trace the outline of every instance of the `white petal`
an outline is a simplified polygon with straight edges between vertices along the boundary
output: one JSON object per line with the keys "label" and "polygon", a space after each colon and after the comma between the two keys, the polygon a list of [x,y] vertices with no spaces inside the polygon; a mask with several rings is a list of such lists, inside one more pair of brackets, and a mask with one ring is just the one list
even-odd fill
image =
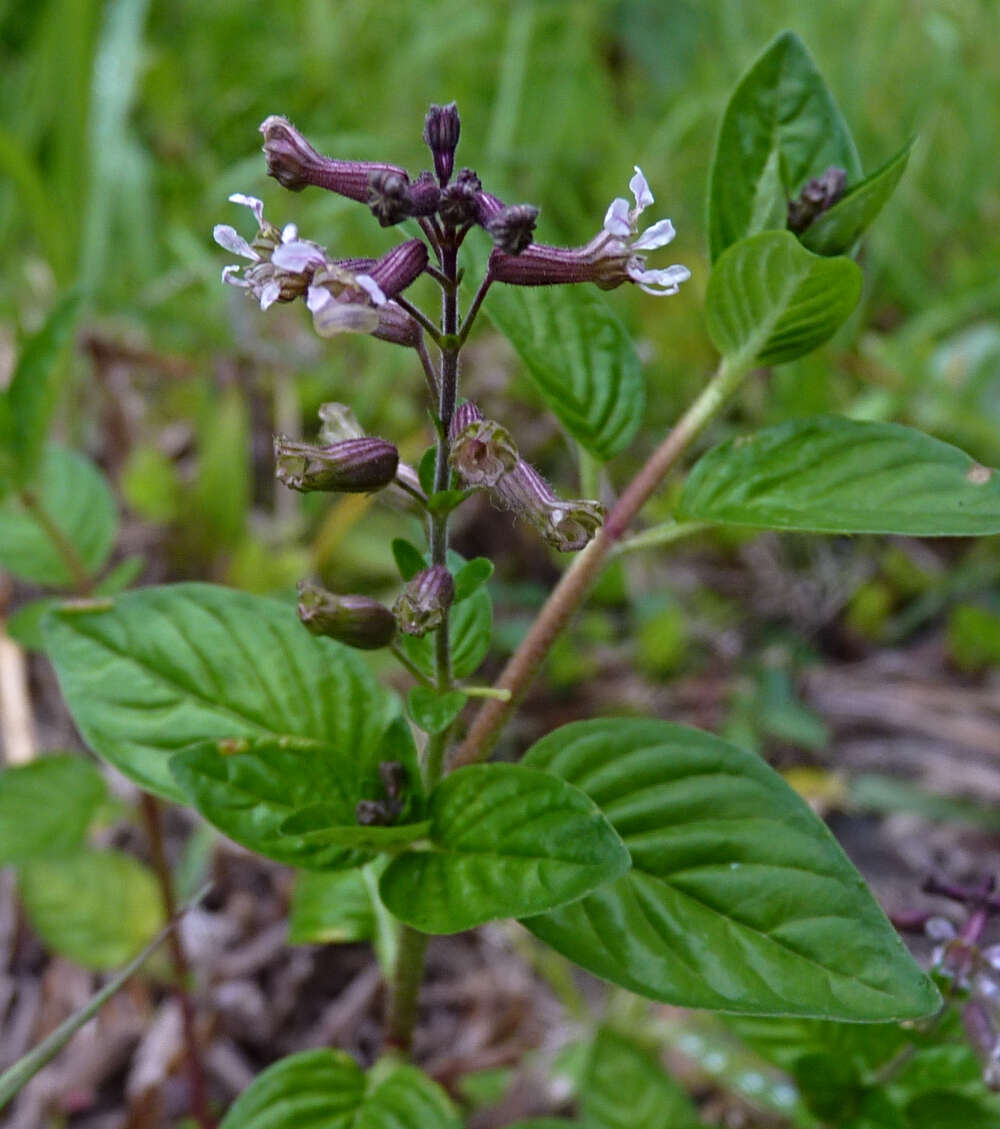
{"label": "white petal", "polygon": [[249,284],[245,279],[237,276],[237,272],[243,269],[241,265],[230,265],[223,268],[221,278],[223,283],[243,288],[247,288]]}
{"label": "white petal", "polygon": [[346,332],[371,333],[378,325],[378,312],[372,307],[364,304],[333,301],[324,306],[318,313],[314,314],[314,327],[321,336],[330,337]]}
{"label": "white petal", "polygon": [[232,226],[218,224],[213,229],[213,235],[215,242],[232,253],[253,261],[260,261],[260,256]]}
{"label": "white petal", "polygon": [[235,193],[229,196],[228,201],[248,207],[253,213],[258,223],[258,227],[263,227],[263,203],[258,198],[243,194]]}
{"label": "white petal", "polygon": [[657,222],[650,227],[631,245],[633,250],[652,250],[664,246],[673,240],[676,234],[673,224],[668,218]]}
{"label": "white petal", "polygon": [[627,272],[630,278],[645,292],[655,296],[665,296],[677,293],[680,284],[691,277],[689,269],[681,265],[673,265],[667,268],[659,270],[644,270],[637,264],[630,263]]}
{"label": "white petal", "polygon": [[284,244],[295,242],[298,238],[298,232],[297,225],[290,223],[283,228],[281,235],[281,242]]}
{"label": "white petal", "polygon": [[279,281],[272,278],[263,287],[260,294],[260,306],[262,310],[267,310],[280,297],[281,287]]}
{"label": "white petal", "polygon": [[629,216],[628,202],[621,198],[616,198],[608,208],[604,221],[603,227],[606,232],[621,237],[627,237],[633,232]]}
{"label": "white petal", "polygon": [[378,306],[386,304],[387,299],[384,293],[373,278],[365,274],[359,274],[355,276],[356,283],[370,296],[374,304]]}
{"label": "white petal", "polygon": [[312,266],[319,266],[325,261],[320,249],[315,245],[305,241],[297,241],[278,245],[272,255],[272,262],[279,268],[295,273],[300,273]]}
{"label": "white petal", "polygon": [[310,286],[307,291],[306,306],[312,313],[316,313],[334,299],[329,290],[321,286]]}
{"label": "white petal", "polygon": [[650,190],[647,182],[639,166],[634,166],[635,174],[628,184],[635,198],[637,213],[641,213],[654,202],[654,198]]}

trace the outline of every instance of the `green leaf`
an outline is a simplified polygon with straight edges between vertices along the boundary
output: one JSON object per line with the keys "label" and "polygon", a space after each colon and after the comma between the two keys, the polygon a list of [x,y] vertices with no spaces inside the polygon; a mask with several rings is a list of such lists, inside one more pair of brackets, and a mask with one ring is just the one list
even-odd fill
{"label": "green leaf", "polygon": [[779,364],[803,356],[829,339],[851,314],[861,294],[862,276],[857,264],[846,258],[827,258],[811,254],[790,232],[768,232],[742,240],[727,249],[715,265],[706,290],[706,317],[708,331],[714,345],[730,363],[740,366]]}
{"label": "green leaf", "polygon": [[212,739],[300,737],[348,754],[376,753],[389,719],[398,709],[394,698],[381,688],[355,652],[326,638],[312,636],[302,628],[291,605],[205,584],[182,584],[128,592],[99,609],[65,608],[45,621],[46,646],[57,671],[62,691],[81,733],[93,749],[142,786],[169,799],[186,800],[167,768],[170,755],[193,743]]}
{"label": "green leaf", "polygon": [[410,690],[407,699],[407,708],[415,724],[429,734],[437,734],[447,729],[464,707],[468,697],[459,690],[440,693],[428,687],[417,685]]}
{"label": "green leaf", "polygon": [[[49,444],[43,455],[39,477],[32,489],[44,514],[76,552],[84,569],[92,575],[103,567],[113,547],[117,530],[116,504],[106,479],[94,464],[84,457],[59,446]],[[20,578],[44,585],[72,589],[75,578],[54,544],[52,536],[14,494],[0,502],[0,566]]]}
{"label": "green leaf", "polygon": [[[480,587],[468,598],[452,606],[449,618],[453,675],[462,678],[472,674],[480,665],[489,649],[492,632],[492,602],[486,587]],[[409,659],[426,678],[433,679],[436,673],[434,632],[421,637],[402,636],[400,642],[403,650]]]}
{"label": "green leaf", "polygon": [[423,490],[429,497],[434,491],[436,456],[436,447],[432,445],[425,450],[418,465],[418,479]]}
{"label": "green leaf", "polygon": [[80,305],[80,294],[72,290],[58,302],[41,329],[30,338],[23,349],[7,392],[12,430],[11,436],[12,476],[15,485],[21,488],[31,484],[41,457],[58,394],[57,375],[61,358],[75,325]]}
{"label": "green leaf", "polygon": [[[360,792],[357,767],[349,755],[311,741],[285,737],[275,738],[207,740],[170,757],[170,769],[185,798],[210,822],[236,842],[278,862],[311,869],[340,868],[361,865],[369,856],[346,848],[343,843],[315,842],[282,828],[289,816],[321,800],[339,813],[342,823],[355,823],[355,805]],[[367,829],[355,826],[359,833]]]}
{"label": "green leaf", "polygon": [[1000,533],[1000,473],[980,466],[961,450],[916,430],[894,424],[822,416],[789,422],[723,444],[703,457],[687,477],[678,509],[687,518],[762,528],[834,533],[885,533],[918,536],[973,536]]}
{"label": "green leaf", "polygon": [[493,563],[485,557],[477,557],[468,561],[457,570],[454,575],[454,602],[457,603],[468,598],[492,576],[494,569]]}
{"label": "green leaf", "polygon": [[96,595],[111,596],[117,595],[129,587],[141,574],[146,564],[146,558],[138,554],[134,554],[124,558],[105,575],[95,587]]}
{"label": "green leaf", "polygon": [[229,1110],[219,1129],[460,1129],[460,1123],[444,1092],[421,1072],[411,1066],[394,1066],[380,1076],[373,1069],[367,1077],[351,1057],[337,1050],[310,1050],[283,1058],[260,1074]]}
{"label": "green leaf", "polygon": [[7,619],[5,626],[7,635],[27,651],[44,652],[44,641],[42,631],[42,622],[48,614],[60,605],[62,601],[60,597],[41,597],[23,605]]}
{"label": "green leaf", "polygon": [[994,1094],[978,1098],[947,1090],[939,1090],[920,1095],[905,1107],[907,1129],[995,1129],[1000,1121],[1000,1114]]}
{"label": "green leaf", "polygon": [[759,758],[706,733],[665,722],[637,719],[607,719],[566,725],[533,746],[523,763],[552,772],[585,791],[599,806],[628,846],[634,866],[628,874],[575,904],[523,922],[536,935],[591,972],[647,997],[684,1006],[763,1014],[782,1014],[872,1021],[929,1014],[940,1002],[936,989],[914,963],[863,882],[825,826],[791,788]]}
{"label": "green leaf", "polygon": [[713,262],[735,242],[761,231],[786,228],[788,200],[795,197],[806,182],[833,165],[844,169],[851,184],[863,175],[854,142],[834,100],[801,40],[789,30],[778,35],[741,79],[726,107],[716,145],[710,177],[708,218],[710,251]]}
{"label": "green leaf", "polygon": [[83,840],[92,818],[106,798],[106,787],[102,776],[95,766],[79,754],[58,754],[45,756],[27,765],[7,767],[0,775],[0,865],[21,862],[37,857],[53,857],[73,852]]}
{"label": "green leaf", "polygon": [[425,559],[422,553],[410,542],[402,538],[394,538],[391,544],[391,549],[398,569],[403,580],[408,581],[425,567]]}
{"label": "green leaf", "polygon": [[628,334],[601,296],[588,287],[492,287],[485,309],[496,327],[512,342],[538,392],[569,434],[597,459],[606,460],[621,452],[633,438],[644,414],[645,394],[640,362]]}
{"label": "green leaf", "polygon": [[847,253],[877,216],[894,192],[906,169],[914,142],[912,138],[903,148],[876,171],[854,186],[831,208],[816,219],[800,236],[802,244],[815,253],[827,256]]}
{"label": "green leaf", "polygon": [[580,1094],[580,1109],[584,1125],[591,1129],[695,1129],[701,1122],[686,1092],[671,1078],[662,1065],[628,1039],[607,1029],[598,1032],[592,1047]]}
{"label": "green leaf", "polygon": [[163,924],[162,904],[156,880],[149,869],[130,856],[120,853],[81,850],[60,859],[33,859],[19,868],[19,888],[30,923],[49,949],[85,967],[98,970],[111,969],[135,955]]}
{"label": "green leaf", "polygon": [[795,1063],[794,1078],[803,1100],[811,1111],[821,1120],[834,1122],[852,1114],[859,1106],[862,1095],[861,1079],[854,1063],[837,1053],[816,1052],[801,1056]]}
{"label": "green leaf", "polygon": [[300,871],[297,875],[289,913],[289,944],[342,943],[371,940],[375,932],[375,916],[365,876],[360,868],[340,871]]}
{"label": "green leaf", "polygon": [[446,778],[430,796],[430,842],[428,850],[410,851],[391,861],[379,884],[384,903],[397,918],[427,933],[454,933],[496,918],[518,916],[569,902],[624,872],[629,866],[628,852],[596,806],[578,789],[545,772],[510,763],[463,767]]}

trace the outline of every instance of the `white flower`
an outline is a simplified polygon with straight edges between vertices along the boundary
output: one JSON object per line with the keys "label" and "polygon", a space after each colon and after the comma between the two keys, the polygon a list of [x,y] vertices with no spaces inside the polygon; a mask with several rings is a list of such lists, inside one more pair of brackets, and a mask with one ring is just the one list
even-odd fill
{"label": "white flower", "polygon": [[676,264],[661,270],[646,269],[644,252],[657,249],[671,243],[676,233],[670,219],[659,220],[636,238],[638,218],[655,201],[640,167],[634,165],[635,173],[629,184],[635,200],[635,207],[630,208],[626,199],[616,197],[606,212],[603,227],[606,239],[601,248],[608,258],[627,254],[625,269],[628,277],[644,291],[657,296],[676,294],[680,284],[690,278],[690,271],[686,267]]}

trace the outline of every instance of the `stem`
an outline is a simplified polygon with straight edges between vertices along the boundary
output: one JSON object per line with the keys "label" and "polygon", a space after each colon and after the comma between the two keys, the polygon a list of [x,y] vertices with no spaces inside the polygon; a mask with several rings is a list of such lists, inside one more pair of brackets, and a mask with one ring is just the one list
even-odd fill
{"label": "stem", "polygon": [[438,376],[434,367],[422,335],[420,336],[416,349],[422,365],[432,403],[438,402],[439,394]]}
{"label": "stem", "polygon": [[707,386],[643,466],[621,496],[593,541],[576,559],[560,580],[498,680],[497,688],[510,690],[509,701],[489,700],[481,708],[463,743],[452,758],[452,768],[482,760],[488,755],[511,714],[522,699],[554,642],[583,602],[607,559],[633,520],[692,442],[716,416],[739,386],[748,369],[748,365],[731,365],[724,360]]}
{"label": "stem", "polygon": [[[187,989],[190,973],[179,929],[174,929],[169,933],[168,944],[174,975],[173,991],[181,1011],[186,1063],[191,1094],[191,1109],[195,1120],[202,1129],[214,1129],[215,1122],[210,1112],[204,1074],[201,1063],[193,1005]],[[173,921],[178,914],[172,876],[164,851],[159,804],[153,795],[143,792],[141,796],[141,806],[153,867],[159,886],[161,900],[166,920]]]}
{"label": "stem", "polygon": [[432,689],[436,689],[435,684],[424,675],[409,659],[398,643],[394,642],[390,645],[390,649],[395,657],[406,670],[422,685]]}
{"label": "stem", "polygon": [[463,321],[459,333],[459,339],[461,343],[465,342],[489,288],[493,281],[493,275],[488,271],[483,278]]}
{"label": "stem", "polygon": [[28,489],[20,490],[19,498],[22,504],[30,513],[49,539],[72,579],[73,586],[78,596],[87,598],[93,593],[94,581],[76,548],[45,509],[35,492]]}
{"label": "stem", "polygon": [[387,1048],[391,1047],[408,1056],[412,1046],[420,984],[423,976],[424,962],[429,936],[405,925],[400,932],[396,964],[391,989],[384,1042]]}
{"label": "stem", "polygon": [[396,303],[418,322],[436,344],[440,343],[440,330],[419,308],[410,302],[399,293],[393,299]]}

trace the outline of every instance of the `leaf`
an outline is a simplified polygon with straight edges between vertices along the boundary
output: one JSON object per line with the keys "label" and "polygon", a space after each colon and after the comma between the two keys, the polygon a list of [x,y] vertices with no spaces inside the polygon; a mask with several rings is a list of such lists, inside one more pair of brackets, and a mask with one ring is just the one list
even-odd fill
{"label": "leaf", "polygon": [[163,912],[157,883],[151,871],[130,856],[118,852],[81,850],[69,856],[53,860],[33,859],[19,867],[19,888],[29,920],[47,948],[87,968],[102,970],[114,968],[135,955],[163,925]]}
{"label": "leaf", "polygon": [[[473,674],[488,653],[492,634],[492,602],[486,587],[480,587],[461,603],[453,604],[449,617],[449,625],[453,674],[457,679]],[[429,633],[423,637],[401,636],[400,641],[404,653],[425,677],[433,679],[436,673],[435,652],[435,633]]]}
{"label": "leaf", "polygon": [[62,600],[58,597],[39,597],[24,604],[6,620],[5,626],[6,634],[27,651],[41,652],[45,650],[42,631],[42,622],[47,615],[61,604]]}
{"label": "leaf", "polygon": [[580,1109],[583,1123],[590,1129],[696,1129],[701,1123],[687,1094],[669,1075],[662,1065],[625,1037],[603,1028],[594,1040],[580,1093]]}
{"label": "leaf", "polygon": [[[92,575],[103,567],[113,547],[117,530],[116,504],[106,479],[94,464],[84,457],[57,445],[49,445],[43,454],[39,478],[33,489],[41,509],[77,553],[85,570]],[[16,496],[12,495],[0,502],[0,566],[18,577],[35,583],[69,589],[73,587],[75,578],[53,543],[52,537]]]}
{"label": "leaf", "polygon": [[30,338],[23,349],[7,392],[12,429],[11,436],[12,476],[15,486],[24,487],[31,483],[41,458],[58,393],[57,378],[59,364],[76,322],[80,304],[80,293],[72,290],[58,302],[39,331]]}
{"label": "leaf", "polygon": [[212,739],[300,737],[360,755],[377,751],[388,720],[397,710],[395,699],[378,685],[357,653],[328,639],[311,635],[302,628],[291,605],[205,584],[179,584],[124,593],[105,609],[64,609],[45,621],[47,648],[75,722],[90,746],[141,786],[169,799],[185,801],[167,767],[170,755],[193,743]]}
{"label": "leaf", "polygon": [[1000,1121],[1000,1112],[994,1095],[977,1098],[948,1090],[940,1090],[926,1093],[916,1098],[905,1107],[907,1129],[995,1129]]}
{"label": "leaf", "polygon": [[787,30],[776,37],[740,81],[726,106],[715,149],[709,184],[709,241],[712,261],[738,240],[765,230],[786,228],[788,203],[810,178],[821,175],[830,165],[844,168],[850,184],[862,178],[860,163],[852,137],[833,98],[800,38]]}
{"label": "leaf", "polygon": [[782,1014],[872,1021],[926,1015],[938,1006],[938,992],[919,970],[830,832],[783,780],[760,759],[707,733],[657,720],[607,719],[565,725],[533,746],[523,764],[550,771],[584,790],[599,806],[628,846],[634,866],[628,874],[575,904],[523,922],[532,932],[588,971],[645,996],[682,1006],[761,1014]]}
{"label": "leaf", "polygon": [[639,359],[627,332],[600,295],[585,287],[492,287],[485,309],[496,327],[511,341],[538,392],[569,434],[597,459],[608,460],[623,450],[632,440],[641,422],[645,405],[645,392]]}
{"label": "leaf", "polygon": [[961,450],[916,430],[895,424],[822,416],[789,422],[722,444],[703,457],[687,477],[678,509],[687,518],[762,528],[834,533],[885,533],[918,536],[973,536],[1000,533],[1000,472],[983,468]]}
{"label": "leaf", "polygon": [[82,842],[93,817],[106,798],[106,787],[102,776],[95,766],[78,754],[56,754],[45,756],[29,764],[7,767],[0,775],[0,865],[23,862],[36,857],[55,857],[75,851]]}
{"label": "leaf", "polygon": [[391,549],[398,569],[403,580],[408,581],[425,567],[425,559],[423,555],[413,544],[402,538],[394,538],[391,544]]}
{"label": "leaf", "polygon": [[375,917],[366,880],[360,868],[340,871],[300,871],[297,875],[289,913],[289,944],[342,943],[371,940],[375,932]]}
{"label": "leaf", "polygon": [[712,342],[730,363],[739,366],[780,364],[804,355],[828,340],[851,314],[861,294],[862,274],[856,263],[844,257],[826,258],[811,254],[790,232],[767,232],[738,242],[723,252],[711,274],[706,293],[706,323]]}
{"label": "leaf", "polygon": [[367,1078],[352,1058],[340,1050],[311,1050],[285,1057],[262,1072],[232,1106],[218,1129],[410,1129],[460,1129],[460,1123],[444,1092],[420,1071],[410,1066],[391,1066],[381,1081],[372,1070]]}
{"label": "leaf", "polygon": [[802,244],[815,253],[827,256],[847,253],[877,216],[894,192],[906,169],[915,139],[911,139],[904,147],[880,168],[850,189],[836,204],[816,219],[800,236]]}
{"label": "leaf", "polygon": [[457,603],[468,598],[491,577],[494,571],[494,564],[485,557],[477,557],[468,561],[455,572],[454,579],[454,602]]}
{"label": "leaf", "polygon": [[429,687],[417,685],[410,690],[407,697],[407,709],[415,724],[429,734],[437,734],[448,728],[464,707],[468,697],[458,690],[439,693]]}
{"label": "leaf", "polygon": [[628,869],[628,852],[596,806],[579,790],[543,771],[514,764],[472,765],[452,773],[431,793],[429,849],[407,852],[392,861],[381,878],[380,889],[384,903],[397,918],[427,933],[455,933],[489,920],[539,911],[523,907],[550,907],[570,902]]}

